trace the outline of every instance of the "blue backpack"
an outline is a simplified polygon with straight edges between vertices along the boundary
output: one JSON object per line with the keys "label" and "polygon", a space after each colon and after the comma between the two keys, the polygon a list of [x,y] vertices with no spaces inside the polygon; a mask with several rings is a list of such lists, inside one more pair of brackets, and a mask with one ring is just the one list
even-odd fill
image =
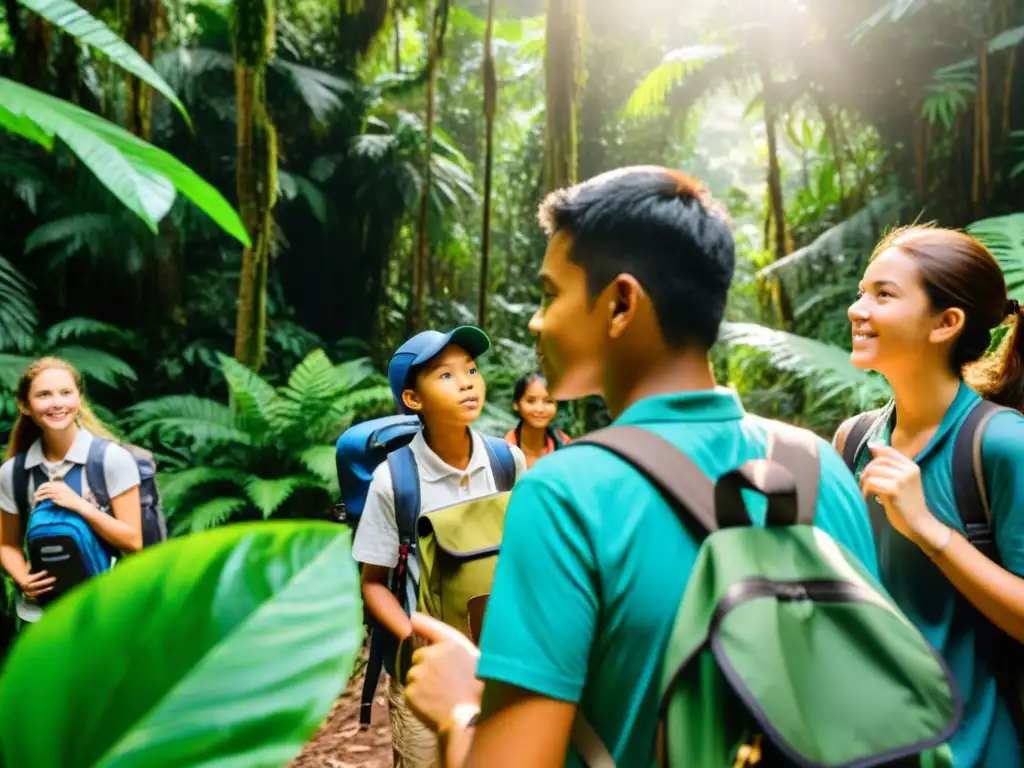
{"label": "blue backpack", "polygon": [[[420,511],[420,484],[415,458],[408,445],[423,426],[417,416],[400,415],[380,418],[354,426],[341,435],[336,444],[336,463],[342,499],[338,506],[338,520],[358,526],[374,470],[384,461],[388,462],[392,478],[400,548],[399,561],[391,576],[390,586],[402,606],[407,606],[408,576],[408,562],[416,548],[416,524]],[[397,639],[368,616],[370,628],[370,652],[362,694],[360,722],[369,725],[373,699],[382,667],[393,675],[397,644]],[[503,439],[482,434],[485,448],[498,491],[510,491],[515,482],[516,467],[510,446]]]}
{"label": "blue backpack", "polygon": [[[87,579],[111,568],[114,561],[120,554],[114,547],[98,536],[81,516],[46,500],[33,507],[28,498],[30,473],[36,488],[49,479],[41,465],[28,470],[25,466],[26,455],[23,451],[15,457],[12,479],[15,501],[21,522],[22,537],[33,571],[45,570],[57,579],[53,590],[36,600],[41,606],[53,601]],[[140,475],[140,501],[144,548],[166,539],[166,524],[161,510],[155,477],[155,462],[149,453],[131,446],[125,446],[136,461]],[[111,505],[104,472],[104,458],[111,441],[94,436],[84,468],[85,478],[98,507],[109,514]],[[77,494],[82,495],[82,465],[74,465],[62,478]]]}

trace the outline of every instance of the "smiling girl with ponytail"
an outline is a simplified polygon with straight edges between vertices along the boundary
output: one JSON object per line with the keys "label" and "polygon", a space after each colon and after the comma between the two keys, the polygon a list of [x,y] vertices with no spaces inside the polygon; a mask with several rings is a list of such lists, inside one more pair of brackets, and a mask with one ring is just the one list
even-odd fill
{"label": "smiling girl with ponytail", "polygon": [[[1024,656],[1024,489],[1024,331],[1018,302],[1008,296],[1005,280],[996,260],[980,242],[962,232],[931,227],[913,227],[894,231],[878,245],[861,282],[859,297],[849,310],[853,337],[851,360],[858,368],[876,370],[887,379],[895,397],[884,409],[850,419],[840,427],[834,442],[859,480],[873,518],[883,582],[899,606],[944,657],[959,684],[964,703],[963,726],[950,742],[957,768],[999,768],[1024,764],[1019,735],[1020,689],[1001,662]],[[971,492],[988,508],[988,519],[970,529],[964,523]],[[1008,328],[997,348],[988,353],[992,331],[1005,324]],[[955,450],[961,430],[975,447],[972,451]],[[1005,407],[994,409],[982,400]]]}

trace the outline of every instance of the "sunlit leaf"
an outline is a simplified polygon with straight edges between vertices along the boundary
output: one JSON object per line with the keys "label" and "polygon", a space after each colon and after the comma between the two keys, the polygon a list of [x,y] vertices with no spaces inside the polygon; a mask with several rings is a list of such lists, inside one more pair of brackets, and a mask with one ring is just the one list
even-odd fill
{"label": "sunlit leaf", "polygon": [[[176,190],[189,199],[227,232],[247,246],[250,241],[236,212],[216,189],[171,155],[145,142],[121,128],[82,108],[5,78],[0,78],[0,126],[33,140],[45,135],[47,148],[52,148],[52,136],[60,138],[116,197],[155,232],[158,223],[170,209]],[[25,118],[37,129],[27,132],[23,130]]]}
{"label": "sunlit leaf", "polygon": [[114,63],[136,76],[159,92],[171,102],[190,126],[191,121],[185,108],[171,88],[139,53],[113,32],[104,24],[71,0],[18,0],[21,4],[43,17],[81,42],[107,55]]}

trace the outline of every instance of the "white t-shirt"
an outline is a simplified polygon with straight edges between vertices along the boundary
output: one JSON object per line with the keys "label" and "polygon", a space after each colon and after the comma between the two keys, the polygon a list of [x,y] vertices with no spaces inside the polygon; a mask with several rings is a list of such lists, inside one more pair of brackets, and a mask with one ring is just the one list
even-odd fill
{"label": "white t-shirt", "polygon": [[[445,463],[427,444],[422,431],[408,444],[416,461],[420,486],[421,514],[495,493],[498,489],[490,465],[483,437],[474,430],[470,430],[473,442],[470,462],[464,471]],[[351,551],[355,560],[362,563],[393,568],[398,564],[400,541],[395,509],[392,477],[388,464],[385,460],[374,471]],[[526,470],[526,457],[517,446],[509,446],[513,456],[517,482]],[[412,556],[409,560],[409,574],[412,581],[418,584],[419,576],[417,559]]]}
{"label": "white t-shirt", "polygon": [[[84,468],[94,436],[85,429],[79,429],[77,436],[61,462],[50,462],[45,459],[41,439],[37,439],[27,451],[25,465],[29,475],[27,495],[30,503],[35,491],[35,484],[31,470],[40,465],[48,477],[63,476],[75,465],[83,466],[81,474],[82,496],[95,502],[90,491]],[[138,466],[133,456],[122,446],[111,443],[104,454],[104,477],[109,497],[113,499],[141,483]],[[0,514],[18,515],[13,486],[14,458],[0,464]],[[31,603],[25,603],[19,595],[18,612],[25,621],[36,621],[40,614],[39,607]]]}

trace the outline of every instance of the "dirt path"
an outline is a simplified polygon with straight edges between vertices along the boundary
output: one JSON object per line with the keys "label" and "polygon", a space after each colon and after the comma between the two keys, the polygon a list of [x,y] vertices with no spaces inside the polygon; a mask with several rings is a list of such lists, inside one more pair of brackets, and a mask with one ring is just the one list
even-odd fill
{"label": "dirt path", "polygon": [[384,683],[386,676],[382,675],[374,702],[371,725],[363,730],[358,721],[363,674],[361,669],[352,679],[345,694],[340,698],[318,733],[287,768],[392,768],[392,755]]}

